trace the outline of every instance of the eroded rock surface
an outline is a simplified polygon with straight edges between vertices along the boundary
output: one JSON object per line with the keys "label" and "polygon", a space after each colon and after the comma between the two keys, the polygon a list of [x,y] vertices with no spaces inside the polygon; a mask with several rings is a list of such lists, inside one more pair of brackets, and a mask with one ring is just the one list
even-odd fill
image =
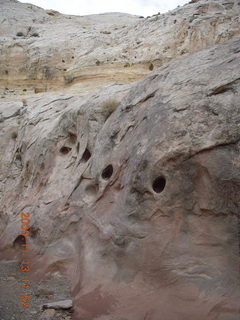
{"label": "eroded rock surface", "polygon": [[157,14],[148,18],[118,13],[87,16],[83,17],[63,15],[54,11],[46,11],[33,5],[20,3],[14,0],[1,0],[0,57],[0,88],[2,96],[7,97],[20,94],[24,95],[48,91],[69,90],[75,93],[80,91],[88,91],[94,88],[114,82],[121,83],[127,83],[141,79],[152,70],[157,68],[177,57],[239,36],[240,14],[240,5],[238,0],[229,0],[193,1],[189,4],[164,14]]}
{"label": "eroded rock surface", "polygon": [[[30,258],[32,282],[50,278],[47,291],[42,288],[35,296],[52,297],[50,301],[41,301],[41,305],[70,298],[67,294],[58,296],[59,290],[51,291],[51,277],[71,280],[74,315],[74,320],[238,320],[240,295],[239,271],[240,141],[240,74],[239,1],[193,1],[188,5],[165,14],[146,18],[122,14],[108,14],[85,17],[67,16],[26,4],[0,0],[4,15],[1,25],[1,83],[4,93],[0,105],[0,257],[2,261],[0,268],[10,286],[19,280],[6,273],[8,262],[19,258],[19,247],[26,239],[20,237],[20,211],[30,212],[30,236],[27,241],[32,251]],[[38,316],[42,319],[69,319],[72,314],[53,310],[43,312],[32,310],[30,320]],[[4,305],[6,301],[8,287],[4,286]],[[129,83],[143,77],[150,72],[144,79],[136,83]],[[9,310],[4,310],[4,317],[10,315]]]}
{"label": "eroded rock surface", "polygon": [[[178,59],[154,72],[135,85],[108,85],[91,94],[72,95],[31,99],[24,107],[14,102],[7,113],[8,103],[2,103],[1,142],[5,152],[1,154],[1,206],[2,210],[1,229],[2,235],[1,240],[2,258],[13,257],[15,252],[12,246],[19,233],[19,212],[23,210],[31,213],[31,236],[29,240],[34,252],[32,264],[35,276],[42,277],[58,270],[72,276],[75,319],[82,320],[139,319],[164,320],[208,319],[235,320],[239,319],[239,250],[240,132],[239,78],[240,40],[233,40]],[[107,119],[103,110],[108,98],[121,102],[117,108]]]}

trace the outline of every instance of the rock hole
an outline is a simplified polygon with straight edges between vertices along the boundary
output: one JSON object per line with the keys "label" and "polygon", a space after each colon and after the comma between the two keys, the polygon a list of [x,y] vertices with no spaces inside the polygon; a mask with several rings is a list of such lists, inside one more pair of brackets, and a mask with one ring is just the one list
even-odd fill
{"label": "rock hole", "polygon": [[69,132],[69,139],[72,144],[75,144],[77,139],[77,138],[76,134],[75,134],[71,132]]}
{"label": "rock hole", "polygon": [[166,180],[165,177],[161,176],[157,177],[153,182],[152,187],[154,191],[154,192],[159,193],[161,193],[164,189],[166,184]]}
{"label": "rock hole", "polygon": [[31,238],[36,238],[39,231],[39,229],[38,228],[30,227],[29,230],[29,234]]}
{"label": "rock hole", "polygon": [[83,154],[82,159],[83,162],[87,162],[91,157],[91,155],[90,151],[86,148],[86,149]]}
{"label": "rock hole", "polygon": [[16,131],[12,131],[11,134],[11,138],[15,140],[16,139],[18,135]]}
{"label": "rock hole", "polygon": [[96,196],[96,195],[98,191],[98,185],[96,185],[90,184],[92,185],[88,185],[85,190],[85,191],[88,196],[92,197]]}
{"label": "rock hole", "polygon": [[149,66],[149,70],[152,71],[154,69],[154,65],[151,63]]}
{"label": "rock hole", "polygon": [[66,60],[62,59],[62,62],[65,63],[65,61]]}
{"label": "rock hole", "polygon": [[113,167],[112,165],[108,165],[102,172],[102,175],[101,175],[104,180],[107,180],[112,176],[113,172]]}
{"label": "rock hole", "polygon": [[13,247],[20,247],[26,245],[26,240],[25,236],[21,235],[20,235],[14,240],[13,245]]}
{"label": "rock hole", "polygon": [[16,36],[20,37],[24,36],[23,32],[17,32]]}
{"label": "rock hole", "polygon": [[68,154],[71,150],[71,148],[69,147],[63,146],[62,148],[61,146],[60,152],[65,155],[66,154]]}
{"label": "rock hole", "polygon": [[80,143],[78,141],[77,148],[77,153],[79,153],[80,145]]}

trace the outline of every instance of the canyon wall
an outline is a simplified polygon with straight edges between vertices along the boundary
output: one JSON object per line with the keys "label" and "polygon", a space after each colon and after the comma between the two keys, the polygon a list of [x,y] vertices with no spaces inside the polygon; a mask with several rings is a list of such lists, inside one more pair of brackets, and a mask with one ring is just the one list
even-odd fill
{"label": "canyon wall", "polygon": [[[0,255],[2,260],[17,258],[16,246],[27,240],[20,236],[19,213],[23,211],[31,213],[29,244],[32,248],[31,261],[33,279],[50,277],[57,272],[68,276],[71,281],[75,320],[201,320],[237,320],[239,316],[240,285],[239,280],[240,132],[240,76],[239,1],[196,1],[166,14],[146,18],[117,14],[82,17],[67,16],[13,1],[5,1],[0,4],[6,10],[12,8],[18,22],[12,26],[10,18],[1,23],[1,83],[7,87],[0,104],[0,211]],[[27,32],[23,25],[29,25],[32,18],[38,27]],[[41,73],[45,64],[49,68],[50,79]],[[64,72],[75,79],[68,83],[64,82]],[[23,32],[22,36],[9,40],[19,30]],[[33,87],[41,89],[43,84],[45,92],[34,92]],[[137,46],[132,45],[136,39],[142,42]],[[39,36],[31,36],[32,31],[39,32]],[[127,47],[126,59],[121,56]],[[155,50],[162,52],[159,60]],[[60,41],[60,31],[66,34]],[[68,71],[61,70],[63,63]]]}

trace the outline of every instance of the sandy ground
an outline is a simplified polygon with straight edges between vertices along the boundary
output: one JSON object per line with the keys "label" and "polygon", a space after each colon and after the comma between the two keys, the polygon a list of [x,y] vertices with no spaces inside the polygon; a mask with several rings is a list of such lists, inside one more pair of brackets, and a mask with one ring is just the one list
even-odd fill
{"label": "sandy ground", "polygon": [[[65,310],[61,311],[57,311],[50,309],[43,311],[42,306],[43,304],[62,300],[70,299],[70,295],[69,280],[60,275],[50,279],[47,279],[36,282],[31,282],[30,289],[21,288],[22,273],[20,270],[18,261],[0,261],[0,320],[48,320],[52,319],[57,320],[72,320],[72,312]],[[31,298],[31,304],[29,308],[24,308],[21,304],[21,297],[28,294]]]}

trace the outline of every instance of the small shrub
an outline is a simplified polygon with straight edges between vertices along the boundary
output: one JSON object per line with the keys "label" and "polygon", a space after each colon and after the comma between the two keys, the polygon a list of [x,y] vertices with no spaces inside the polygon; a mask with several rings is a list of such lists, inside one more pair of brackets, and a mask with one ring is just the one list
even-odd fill
{"label": "small shrub", "polygon": [[23,32],[17,32],[16,36],[20,37],[24,36]]}
{"label": "small shrub", "polygon": [[102,113],[104,116],[106,120],[117,108],[119,104],[117,101],[112,99],[113,100],[108,100],[103,103],[102,106]]}

